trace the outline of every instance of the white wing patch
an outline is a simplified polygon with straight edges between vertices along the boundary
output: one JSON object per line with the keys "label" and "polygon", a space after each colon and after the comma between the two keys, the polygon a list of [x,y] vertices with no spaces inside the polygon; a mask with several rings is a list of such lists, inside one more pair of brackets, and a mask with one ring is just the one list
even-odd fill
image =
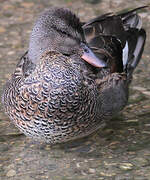
{"label": "white wing patch", "polygon": [[140,17],[139,16],[138,25],[137,23],[136,28],[140,30],[142,27],[142,21]]}
{"label": "white wing patch", "polygon": [[123,66],[125,66],[126,65],[128,60],[128,56],[129,50],[128,41],[126,41],[125,47],[123,49]]}

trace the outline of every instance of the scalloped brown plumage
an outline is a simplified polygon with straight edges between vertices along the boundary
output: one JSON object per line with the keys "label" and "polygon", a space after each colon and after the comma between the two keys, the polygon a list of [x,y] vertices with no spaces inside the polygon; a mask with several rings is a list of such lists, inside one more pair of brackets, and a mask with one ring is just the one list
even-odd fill
{"label": "scalloped brown plumage", "polygon": [[[106,14],[92,20],[87,23],[80,23],[77,17],[68,10],[61,8],[52,8],[41,15],[38,21],[34,28],[30,43],[29,51],[24,54],[17,65],[16,69],[11,78],[6,84],[2,98],[5,110],[12,122],[26,135],[36,139],[44,141],[51,144],[59,143],[86,136],[103,126],[113,115],[123,109],[127,102],[128,98],[128,87],[131,80],[132,74],[142,55],[146,37],[145,31],[139,27],[141,21],[135,10],[122,14],[114,15]],[[86,43],[89,47],[96,54],[98,58],[103,60],[108,66],[104,68],[97,68],[82,59],[82,54],[84,50],[80,44]],[[60,26],[56,27],[57,24],[49,25],[52,19],[56,19]],[[70,19],[76,21],[76,23],[69,23]],[[48,29],[41,31],[43,27]],[[61,19],[60,14],[65,16]],[[48,19],[41,20],[47,16]],[[53,38],[52,33],[57,39]],[[58,27],[64,27],[61,29]]]}

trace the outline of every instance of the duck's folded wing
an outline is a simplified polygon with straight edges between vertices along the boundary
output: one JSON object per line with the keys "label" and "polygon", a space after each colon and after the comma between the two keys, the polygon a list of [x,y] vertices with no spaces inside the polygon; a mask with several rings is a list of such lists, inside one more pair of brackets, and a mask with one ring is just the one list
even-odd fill
{"label": "duck's folded wing", "polygon": [[[115,61],[118,72],[122,71],[122,65],[120,64],[123,64],[125,72],[126,70],[127,72],[130,68],[134,69],[138,63],[141,57],[144,47],[146,37],[146,33],[145,32],[142,28],[142,23],[141,19],[136,12],[138,10],[146,7],[148,6],[143,6],[127,12],[119,13],[115,15],[111,14],[111,13],[103,15],[91,20],[83,25],[86,40],[91,48],[92,47],[93,47],[98,49],[103,48],[104,52],[104,54],[110,53],[112,57],[112,61],[116,57]],[[118,66],[119,63],[119,68]]]}
{"label": "duck's folded wing", "polygon": [[85,35],[86,40],[88,43],[95,37],[101,35],[109,35],[114,36],[120,39],[120,38],[122,39],[122,43],[125,44],[124,30],[121,18],[119,16],[108,14],[104,15],[103,15],[96,18],[83,25],[83,27]]}
{"label": "duck's folded wing", "polygon": [[146,33],[144,29],[136,30],[138,29],[130,29],[128,32],[127,43],[128,41],[128,52],[127,56],[128,55],[126,59],[124,59],[123,66],[124,64],[124,69],[128,74],[128,76],[131,76],[134,69],[135,69],[139,62],[141,58],[144,48],[146,37]]}
{"label": "duck's folded wing", "polygon": [[142,21],[140,17],[137,15],[137,11],[144,8],[149,7],[147,6],[143,6],[138,8],[125,12],[118,13],[117,17],[118,15],[121,19],[123,23],[123,26],[125,30],[129,30],[131,28],[141,29],[142,25]]}
{"label": "duck's folded wing", "polygon": [[[125,36],[125,32],[123,27],[121,18],[117,16],[110,14],[105,14],[94,19],[83,25],[85,36],[87,42],[90,47],[99,58],[104,60],[110,68],[112,73],[113,72],[123,72],[122,52],[122,47],[125,43],[126,38]],[[121,40],[119,39],[122,38]]]}
{"label": "duck's folded wing", "polygon": [[148,6],[144,6],[125,12],[116,14],[110,13],[105,14],[97,17],[93,19],[88,22],[83,24],[83,27],[85,35],[87,42],[89,42],[92,38],[101,34],[106,35],[111,35],[116,37],[121,40],[122,46],[124,47],[126,43],[126,34],[125,32],[131,28],[141,29],[142,25],[142,21],[140,17],[138,16],[137,11],[138,10],[142,9],[147,7]]}
{"label": "duck's folded wing", "polygon": [[89,43],[90,48],[91,48],[94,53],[99,59],[103,59],[106,63],[108,68],[110,68],[110,71],[113,72],[123,72],[122,52],[122,47],[120,42],[117,38],[110,35],[101,35],[94,37]]}

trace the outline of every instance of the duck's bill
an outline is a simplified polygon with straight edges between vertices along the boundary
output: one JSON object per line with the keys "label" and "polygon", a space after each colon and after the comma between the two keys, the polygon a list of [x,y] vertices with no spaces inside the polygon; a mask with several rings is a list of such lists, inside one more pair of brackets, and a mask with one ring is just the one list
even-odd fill
{"label": "duck's bill", "polygon": [[81,57],[81,58],[90,64],[96,67],[100,68],[107,67],[107,65],[105,61],[101,59],[100,59],[95,55],[91,49],[84,44],[82,44],[82,48],[84,49],[84,52],[82,56]]}

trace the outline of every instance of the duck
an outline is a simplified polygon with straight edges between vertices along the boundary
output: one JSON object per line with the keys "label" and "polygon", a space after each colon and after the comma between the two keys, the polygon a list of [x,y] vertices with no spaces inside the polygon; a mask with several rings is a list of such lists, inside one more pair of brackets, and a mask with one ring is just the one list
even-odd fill
{"label": "duck", "polygon": [[132,80],[132,75],[141,58],[144,48],[146,37],[146,33],[142,26],[142,21],[137,11],[147,6],[143,6],[126,12],[118,13],[109,13],[101,15],[86,22],[82,22],[73,12],[66,8],[55,7],[51,7],[40,14],[35,23],[32,30],[29,43],[29,48],[20,59],[12,76],[5,84],[2,99],[4,109],[13,124],[23,133],[27,136],[39,141],[43,141],[50,144],[55,144],[77,139],[87,136],[99,129],[102,129],[106,124],[110,122],[111,118],[119,112],[127,105],[129,94],[129,86]]}

